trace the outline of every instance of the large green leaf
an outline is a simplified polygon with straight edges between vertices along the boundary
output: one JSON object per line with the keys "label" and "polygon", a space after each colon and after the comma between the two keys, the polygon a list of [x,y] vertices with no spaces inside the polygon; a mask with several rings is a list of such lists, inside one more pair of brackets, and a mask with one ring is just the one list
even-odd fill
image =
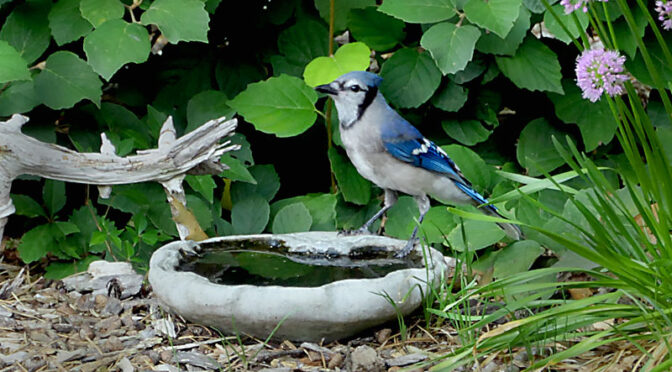
{"label": "large green leaf", "polygon": [[626,20],[624,18],[613,23],[614,35],[620,51],[624,52],[626,54],[631,58],[635,57],[638,45],[636,40],[644,37],[646,29],[648,23],[645,15],[641,8],[637,7],[632,10],[636,31],[635,33],[631,32]]}
{"label": "large green leaf", "polygon": [[514,83],[518,87],[530,90],[549,91],[563,94],[561,80],[562,76],[561,69],[557,56],[551,49],[533,37],[527,37],[516,53],[513,57],[496,57],[496,62],[502,73]]}
{"label": "large green leaf", "polygon": [[479,38],[475,48],[481,52],[490,54],[507,55],[514,55],[517,49],[523,41],[530,28],[530,19],[531,15],[529,11],[523,7],[521,7],[519,15],[512,28],[505,38],[502,38],[494,33],[486,33]]}
{"label": "large green leaf", "polygon": [[494,275],[496,278],[500,278],[523,272],[528,270],[534,262],[544,251],[538,242],[529,240],[515,242],[497,253],[496,259],[494,265]]}
{"label": "large green leaf", "polygon": [[349,202],[360,205],[365,205],[370,201],[371,195],[371,183],[360,175],[348,159],[341,155],[336,148],[333,147],[328,150],[328,155],[331,165],[333,171],[344,199]]}
{"label": "large green leaf", "polygon": [[30,230],[24,234],[18,247],[18,251],[21,258],[24,263],[28,263],[33,262],[47,255],[47,253],[55,248],[56,242],[52,236],[52,230],[49,224],[40,225]]}
{"label": "large green leaf", "polygon": [[488,139],[492,131],[485,128],[480,121],[476,120],[459,121],[455,120],[447,120],[442,122],[442,126],[445,132],[452,138],[467,146],[472,146]]}
{"label": "large green leaf", "polygon": [[420,235],[423,239],[426,238],[428,243],[444,243],[448,234],[451,232],[455,225],[454,216],[449,212],[445,206],[441,205],[430,208],[425,217],[421,225]]}
{"label": "large green leaf", "polygon": [[269,220],[270,208],[268,202],[263,198],[257,195],[251,195],[248,198],[241,200],[234,204],[231,214],[231,221],[235,234],[257,234],[263,232]]}
{"label": "large green leaf", "polygon": [[102,83],[96,74],[89,65],[74,54],[66,51],[59,51],[52,54],[47,58],[44,70],[35,77],[35,89],[44,104],[53,109],[59,109],[71,107],[82,99],[88,99],[100,106],[100,100],[102,93]]}
{"label": "large green leaf", "polygon": [[[314,59],[321,56],[325,56],[329,54],[328,45],[328,30],[322,23],[309,19],[302,19],[292,26],[282,31],[279,35],[277,41],[279,52],[285,56],[285,63],[300,71],[299,75],[304,71],[305,65]],[[275,75],[280,75],[276,68],[276,63],[273,63]]]}
{"label": "large green leaf", "polygon": [[472,150],[464,146],[454,144],[441,147],[460,168],[465,178],[470,181],[476,190],[483,193],[492,187],[496,179],[493,167],[486,164],[484,160],[476,153]]}
{"label": "large green leaf", "polygon": [[464,5],[464,13],[469,21],[490,31],[496,33],[500,38],[505,38],[513,27],[514,21],[518,18],[520,7],[520,0],[468,0]]}
{"label": "large green leaf", "polygon": [[[570,33],[569,36],[548,9],[544,14],[544,23],[547,29],[559,40],[567,44],[573,40],[579,38],[580,34],[586,32],[585,30],[589,23],[588,13],[577,11],[567,14],[565,13],[563,5],[557,4],[551,7],[551,8],[555,14],[565,26]],[[575,16],[581,28],[577,28],[574,18]]]}
{"label": "large green leaf", "polygon": [[263,165],[256,165],[249,168],[250,173],[256,182],[252,183],[233,183],[231,191],[231,197],[234,204],[238,201],[246,198],[250,195],[258,195],[268,201],[272,200],[280,188],[280,180],[278,175],[275,170],[273,165],[269,164]]}
{"label": "large green leaf", "polygon": [[124,6],[122,2],[118,0],[81,0],[79,7],[80,9],[81,15],[93,25],[97,27],[110,20],[115,19],[121,19],[124,14]]}
{"label": "large green leaf", "polygon": [[80,0],[62,0],[57,2],[53,5],[48,17],[51,33],[59,46],[74,41],[87,34],[91,31],[93,27],[90,22],[83,18],[80,9]]}
{"label": "large green leaf", "polygon": [[271,229],[274,234],[280,234],[309,231],[313,221],[309,211],[302,203],[298,202],[284,207],[278,211],[274,218]]}
{"label": "large green leaf", "polygon": [[564,134],[550,125],[545,119],[539,118],[528,123],[521,133],[517,148],[517,157],[519,164],[526,168],[529,176],[538,176],[545,172],[549,172],[563,164],[564,161],[553,145],[552,138],[554,136],[559,140],[564,139]]}
{"label": "large green leaf", "polygon": [[456,10],[451,0],[386,0],[379,8],[380,11],[410,23],[431,23],[443,21],[451,18],[456,15]]}
{"label": "large green leaf", "polygon": [[261,80],[266,76],[256,64],[245,63],[241,61],[234,61],[232,62],[219,60],[215,69],[215,77],[220,91],[225,94],[228,98],[232,98],[245,89],[249,83]]}
{"label": "large green leaf", "polygon": [[211,204],[214,200],[214,190],[216,186],[215,182],[212,176],[208,175],[203,175],[199,176],[193,175],[186,175],[185,180],[190,187],[194,190],[200,194]]}
{"label": "large green leaf", "polygon": [[241,181],[254,184],[257,182],[254,178],[243,164],[239,159],[235,158],[228,154],[224,154],[220,161],[229,167],[229,169],[224,170],[221,174],[222,177],[227,178],[231,180],[237,181]]}
{"label": "large green leaf", "polygon": [[439,86],[441,79],[441,73],[436,66],[430,55],[426,52],[421,53],[412,48],[405,48],[398,51],[383,64],[380,74],[384,79],[381,86],[381,91],[391,103],[399,107],[417,107],[428,100]]}
{"label": "large green leaf", "polygon": [[19,52],[21,56],[28,64],[32,63],[42,55],[49,45],[51,38],[48,25],[47,17],[48,7],[42,6],[35,4],[22,4],[14,9],[7,17],[0,31],[0,40],[6,41]]}
{"label": "large green leaf", "polygon": [[14,214],[25,216],[30,218],[39,217],[48,217],[43,207],[36,201],[27,195],[19,194],[10,194],[12,202],[16,210]]}
{"label": "large green leaf", "polygon": [[385,224],[385,234],[394,237],[401,239],[409,239],[413,230],[416,225],[416,221],[419,216],[419,211],[416,202],[410,196],[401,196],[395,205],[387,211],[387,220]]}
{"label": "large green leaf", "polygon": [[198,94],[188,101],[187,108],[187,116],[188,124],[185,131],[188,132],[199,127],[208,121],[224,116],[228,119],[232,118],[235,112],[228,104],[228,100],[225,94],[219,91],[211,90],[207,90]]}
{"label": "large green leaf", "polygon": [[151,5],[141,16],[141,22],[146,25],[152,24],[156,24],[164,36],[172,43],[177,43],[180,41],[196,41],[207,42],[207,34],[209,27],[209,16],[205,8],[205,4],[199,0],[156,0]]}
{"label": "large green leaf", "polygon": [[47,179],[45,182],[43,189],[43,199],[47,210],[52,217],[65,206],[66,199],[65,190],[65,185],[63,181],[58,181]]}
{"label": "large green leaf", "polygon": [[[375,0],[337,0],[334,5],[334,23],[335,31],[339,31],[344,30],[347,26],[347,16],[352,9],[356,9],[368,7],[377,5]],[[320,15],[326,23],[329,23],[330,17],[330,0],[314,0],[315,5]]]}
{"label": "large green leaf", "polygon": [[448,84],[436,94],[433,96],[431,101],[434,106],[442,110],[449,112],[456,112],[464,106],[468,98],[468,90],[462,86],[453,82],[452,80],[449,80]]}
{"label": "large green leaf", "polygon": [[405,38],[404,28],[406,23],[377,11],[376,7],[369,7],[364,9],[354,9],[350,11],[348,19],[348,28],[352,34],[355,40],[363,42],[368,46],[378,51],[382,51],[387,50],[395,46]]}
{"label": "large green leaf", "polygon": [[334,229],[336,225],[335,223],[337,198],[335,194],[310,194],[281,200],[272,204],[272,215],[277,214],[279,210],[288,205],[298,202],[303,203],[304,205],[309,211],[313,220],[310,229],[314,231],[329,231]]}
{"label": "large green leaf", "polygon": [[581,92],[574,82],[569,80],[563,80],[563,87],[565,91],[565,95],[550,94],[549,97],[554,102],[556,116],[566,123],[579,125],[579,127],[586,151],[592,151],[600,145],[609,143],[612,139],[616,131],[617,126],[617,122],[614,118],[606,100],[600,100],[594,103],[582,98]]}
{"label": "large green leaf", "polygon": [[470,25],[458,26],[448,22],[443,22],[433,26],[424,33],[420,42],[423,47],[429,50],[432,56],[443,73],[444,74],[452,74],[464,69],[473,56],[475,44],[482,33],[475,27]]}
{"label": "large green leaf", "polygon": [[21,56],[17,50],[15,49],[5,41],[0,41],[0,83],[4,83],[17,80],[29,80],[31,77],[25,60]]}
{"label": "large green leaf", "polygon": [[339,48],[333,56],[324,57],[319,57],[310,62],[305,68],[303,76],[305,81],[309,86],[314,87],[321,84],[326,84],[331,82],[341,75],[351,71],[363,71],[368,68],[370,61],[370,50],[364,43],[358,42],[347,44]]}
{"label": "large green leaf", "polygon": [[34,88],[34,81],[31,80],[27,81],[18,81],[11,83],[7,89],[0,93],[0,116],[9,116],[15,113],[24,113],[29,111],[41,103],[41,102]]}
{"label": "large green leaf", "polygon": [[[658,72],[660,78],[664,84],[672,80],[672,65],[668,63],[662,48],[656,39],[648,38],[645,41],[645,46],[651,58],[653,66]],[[634,75],[634,77],[642,83],[651,86],[655,85],[640,50],[638,50],[635,58],[626,60],[626,70]],[[672,50],[672,38],[666,37],[664,39],[667,45],[668,50]]]}
{"label": "large green leaf", "polygon": [[471,251],[478,250],[495,244],[505,236],[505,232],[494,223],[475,220],[463,220],[450,231],[447,237],[448,242],[452,249],[462,252],[466,250]]}
{"label": "large green leaf", "polygon": [[115,72],[128,62],[141,63],[147,60],[150,50],[149,36],[146,29],[142,26],[137,24],[128,23],[119,19],[108,21],[98,27],[84,39],[84,50],[87,56],[88,62],[98,74],[107,80],[109,80]]}
{"label": "large green leaf", "polygon": [[318,95],[300,79],[286,75],[282,75],[278,77],[273,77],[268,80],[248,85],[247,89],[230,101],[229,105],[233,108],[257,129],[263,132],[275,134],[279,137],[288,137],[298,135],[308,129],[315,121],[317,115],[314,106]]}

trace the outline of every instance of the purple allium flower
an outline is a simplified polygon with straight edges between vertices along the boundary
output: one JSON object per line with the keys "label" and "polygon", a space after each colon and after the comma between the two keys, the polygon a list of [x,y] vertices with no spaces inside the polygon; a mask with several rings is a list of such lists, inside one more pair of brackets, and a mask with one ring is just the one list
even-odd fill
{"label": "purple allium flower", "polygon": [[[565,14],[569,14],[576,10],[581,9],[585,14],[588,10],[588,3],[592,0],[561,0],[560,3],[565,9]],[[599,1],[607,2],[609,0],[594,0]]]}
{"label": "purple allium flower", "polygon": [[625,58],[616,51],[606,50],[600,48],[596,49],[587,49],[578,57],[576,66],[577,84],[581,89],[583,98],[588,99],[592,102],[597,101],[605,91],[609,96],[621,95],[624,91],[623,83],[627,80],[627,76],[623,73]]}
{"label": "purple allium flower", "polygon": [[656,1],[655,5],[657,5],[655,9],[659,16],[658,19],[662,21],[662,25],[663,29],[668,30],[672,30],[672,1]]}

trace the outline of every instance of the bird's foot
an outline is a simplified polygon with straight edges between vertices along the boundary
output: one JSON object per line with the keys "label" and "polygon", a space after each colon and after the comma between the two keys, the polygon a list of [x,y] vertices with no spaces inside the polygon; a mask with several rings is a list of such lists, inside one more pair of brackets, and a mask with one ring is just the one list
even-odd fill
{"label": "bird's foot", "polygon": [[367,235],[371,235],[372,233],[365,227],[361,227],[361,228],[353,230],[343,230],[339,231],[338,235],[341,236],[348,236]]}
{"label": "bird's foot", "polygon": [[399,251],[395,254],[395,258],[403,258],[407,256],[413,249],[415,245],[419,240],[420,239],[414,238],[409,239],[403,249]]}

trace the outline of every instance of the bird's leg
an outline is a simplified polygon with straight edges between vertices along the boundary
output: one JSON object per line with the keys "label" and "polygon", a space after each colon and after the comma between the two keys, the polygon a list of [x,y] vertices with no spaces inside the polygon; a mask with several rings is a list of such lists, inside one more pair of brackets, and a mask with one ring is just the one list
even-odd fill
{"label": "bird's leg", "polygon": [[388,210],[396,203],[397,199],[397,195],[395,191],[387,189],[385,189],[385,194],[384,205],[378,212],[362,225],[359,229],[341,232],[342,235],[357,235],[370,234],[369,227],[377,220],[382,217],[384,213]]}
{"label": "bird's leg", "polygon": [[419,228],[419,226],[422,222],[426,214],[430,208],[430,203],[429,198],[425,195],[421,195],[419,196],[415,196],[414,198],[418,206],[420,213],[418,218],[418,222],[415,227],[410,238],[402,250],[395,254],[395,257],[402,258],[408,255],[413,248]]}

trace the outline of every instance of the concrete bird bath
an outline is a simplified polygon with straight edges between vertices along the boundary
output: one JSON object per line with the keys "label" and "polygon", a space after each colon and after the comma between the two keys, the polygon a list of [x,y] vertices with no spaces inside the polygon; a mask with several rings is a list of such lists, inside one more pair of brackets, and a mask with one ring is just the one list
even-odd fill
{"label": "concrete bird bath", "polygon": [[[439,281],[452,265],[437,250],[429,249],[424,258],[419,245],[405,261],[392,258],[393,253],[403,248],[405,241],[375,235],[339,236],[334,232],[309,232],[296,234],[236,236],[213,238],[201,242],[179,241],[167,244],[156,251],[150,261],[149,280],[157,297],[163,306],[189,320],[214,327],[225,333],[239,332],[261,338],[267,338],[280,323],[274,338],[302,341],[330,341],[351,336],[367,328],[389,321],[397,316],[396,310],[382,294],[388,295],[394,300],[399,311],[405,315],[416,309],[421,303],[422,293],[427,293],[427,283]],[[262,261],[257,269],[252,266],[256,261]],[[286,267],[298,268],[294,273]]]}

